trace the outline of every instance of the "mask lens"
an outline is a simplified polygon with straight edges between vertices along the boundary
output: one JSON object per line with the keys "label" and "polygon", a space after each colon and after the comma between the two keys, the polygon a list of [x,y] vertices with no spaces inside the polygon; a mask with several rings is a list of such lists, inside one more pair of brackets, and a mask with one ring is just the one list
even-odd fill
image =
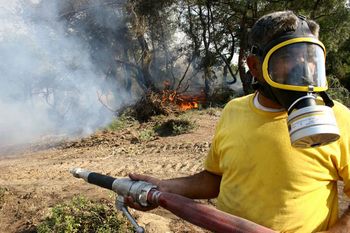
{"label": "mask lens", "polygon": [[296,86],[303,86],[326,87],[327,85],[325,70],[325,58],[323,49],[319,45],[310,43],[294,43],[280,48],[271,54],[268,63],[268,71],[269,77],[274,83]]}

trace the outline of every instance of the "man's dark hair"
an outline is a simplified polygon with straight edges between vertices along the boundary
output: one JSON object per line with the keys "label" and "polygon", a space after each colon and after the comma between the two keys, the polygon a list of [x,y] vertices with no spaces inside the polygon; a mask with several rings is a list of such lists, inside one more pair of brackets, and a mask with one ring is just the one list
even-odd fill
{"label": "man's dark hair", "polygon": [[[291,11],[277,11],[279,12],[274,12],[263,16],[259,19],[257,21],[252,28],[250,37],[251,44],[257,46],[261,48],[262,47],[274,39],[279,37],[287,32],[292,32],[296,30],[298,25],[298,16]],[[319,25],[315,21],[306,19],[306,21],[312,34],[318,38],[319,30]]]}

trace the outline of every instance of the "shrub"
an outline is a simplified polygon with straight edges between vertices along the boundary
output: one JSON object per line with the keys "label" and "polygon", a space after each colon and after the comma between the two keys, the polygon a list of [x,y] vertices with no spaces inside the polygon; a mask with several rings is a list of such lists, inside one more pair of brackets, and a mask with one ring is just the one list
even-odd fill
{"label": "shrub", "polygon": [[236,91],[226,86],[222,87],[219,87],[215,89],[214,90],[212,94],[211,93],[207,100],[206,107],[223,107],[231,100],[239,96],[239,93]]}
{"label": "shrub", "polygon": [[166,136],[177,135],[187,133],[191,131],[194,127],[194,124],[189,121],[190,120],[182,119],[172,119],[168,120],[159,125],[156,125],[154,128],[155,132],[160,136]]}
{"label": "shrub", "polygon": [[350,107],[350,93],[346,88],[342,86],[339,80],[330,76],[331,77],[328,77],[329,88],[327,91],[331,98],[340,102],[344,104],[345,106]]}
{"label": "shrub", "polygon": [[135,123],[135,119],[134,119],[130,116],[126,114],[122,114],[122,115],[112,120],[112,121],[106,128],[108,129],[106,130],[117,131],[128,128],[131,125]]}
{"label": "shrub", "polygon": [[92,232],[101,233],[112,233],[110,232],[118,233],[133,232],[131,225],[123,217],[121,213],[117,213],[113,205],[111,205],[100,203],[94,203],[82,197],[75,197],[71,202],[54,206],[51,210],[51,214],[42,223],[37,226],[37,233],[44,233],[54,232],[59,233],[72,233],[81,232],[88,233]]}
{"label": "shrub", "polygon": [[162,115],[168,115],[170,110],[164,104],[162,99],[162,94],[157,93],[150,91],[149,91],[143,96],[142,96],[138,102],[132,106],[132,113],[131,113],[134,118],[140,122],[146,122],[150,120],[153,116]]}
{"label": "shrub", "polygon": [[155,131],[152,129],[145,129],[141,131],[140,130],[139,136],[139,140],[142,141],[149,141],[154,139],[155,135]]}

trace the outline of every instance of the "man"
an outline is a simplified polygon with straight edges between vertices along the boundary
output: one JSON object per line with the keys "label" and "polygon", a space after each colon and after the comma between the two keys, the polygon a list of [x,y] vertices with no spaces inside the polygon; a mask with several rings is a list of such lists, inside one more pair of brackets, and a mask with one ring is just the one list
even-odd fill
{"label": "man", "polygon": [[[195,199],[217,198],[217,208],[226,212],[252,221],[280,232],[350,232],[350,208],[338,219],[338,204],[337,181],[344,180],[344,192],[350,197],[350,111],[344,106],[331,100],[324,92],[327,88],[324,65],[325,61],[323,44],[318,41],[318,25],[314,22],[298,16],[289,10],[266,15],[259,19],[252,29],[252,54],[246,59],[250,70],[256,81],[257,93],[232,100],[226,105],[216,129],[211,148],[205,162],[205,170],[192,176],[167,180],[160,180],[152,177],[140,175],[130,175],[131,179],[148,181],[158,186],[160,191],[171,192]],[[127,198],[130,207],[145,210]]]}

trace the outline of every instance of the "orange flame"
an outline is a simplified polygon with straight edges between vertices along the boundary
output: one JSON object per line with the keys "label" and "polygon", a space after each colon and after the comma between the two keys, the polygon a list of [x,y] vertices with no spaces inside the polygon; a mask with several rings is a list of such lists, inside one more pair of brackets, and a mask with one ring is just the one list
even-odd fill
{"label": "orange flame", "polygon": [[171,90],[170,88],[170,84],[167,80],[163,82],[164,87],[162,97],[162,103],[164,103],[168,102],[173,103],[179,106],[180,110],[185,111],[191,109],[198,109],[200,101],[201,102],[205,102],[205,96],[203,92],[199,95],[194,96],[188,95],[180,94],[175,90]]}
{"label": "orange flame", "polygon": [[179,103],[178,106],[179,106],[181,110],[185,111],[191,109],[198,109],[198,103],[193,101],[194,102],[187,102]]}
{"label": "orange flame", "polygon": [[162,101],[162,103],[164,103],[168,102],[176,104],[180,109],[181,110],[185,111],[191,109],[198,109],[199,105],[200,102],[204,102],[205,101],[205,97],[203,96],[194,96],[179,94],[175,91],[171,90],[163,90]]}

